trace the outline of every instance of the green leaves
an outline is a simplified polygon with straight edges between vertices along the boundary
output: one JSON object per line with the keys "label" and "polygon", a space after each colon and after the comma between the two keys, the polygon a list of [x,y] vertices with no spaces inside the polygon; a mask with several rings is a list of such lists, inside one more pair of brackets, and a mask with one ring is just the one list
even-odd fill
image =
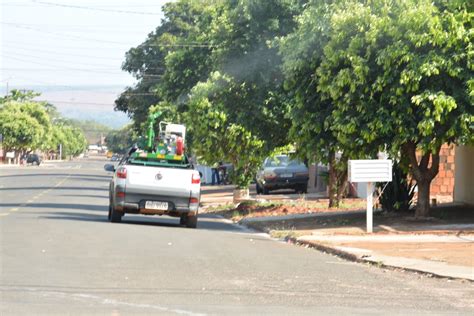
{"label": "green leaves", "polygon": [[[365,152],[367,146],[388,144],[396,152],[405,141],[414,141],[422,149],[429,150],[440,143],[457,141],[466,133],[472,133],[458,120],[462,115],[474,115],[470,85],[473,74],[468,56],[472,53],[472,36],[465,25],[469,21],[455,19],[465,16],[456,12],[441,11],[430,1],[404,1],[388,3],[384,1],[375,1],[365,4],[350,1],[334,12],[331,19],[330,39],[324,49],[317,72],[319,79],[317,86],[322,95],[332,103],[335,109],[330,114],[337,123],[333,128],[340,146],[350,148],[353,139],[363,139]],[[377,111],[381,107],[387,111]],[[368,129],[360,128],[365,125]]]}
{"label": "green leaves", "polygon": [[81,130],[65,124],[59,117],[53,106],[30,100],[39,94],[30,91],[26,94],[21,94],[14,92],[0,101],[0,134],[3,134],[3,145],[6,151],[14,150],[21,152],[40,149],[46,152],[51,151],[56,151],[59,144],[63,144],[63,154],[75,156],[83,152],[87,146],[87,142]]}

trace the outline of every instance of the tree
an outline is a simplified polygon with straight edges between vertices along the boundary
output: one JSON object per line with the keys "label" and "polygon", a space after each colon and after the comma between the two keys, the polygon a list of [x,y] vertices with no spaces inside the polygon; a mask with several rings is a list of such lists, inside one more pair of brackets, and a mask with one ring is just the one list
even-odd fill
{"label": "tree", "polygon": [[119,130],[110,131],[107,135],[105,140],[107,145],[108,149],[116,153],[124,154],[133,145],[134,141],[134,137],[131,125],[128,125]]}
{"label": "tree", "polygon": [[234,171],[231,176],[233,182],[241,189],[247,189],[254,176],[254,172],[261,163],[265,152],[263,148],[264,143],[243,126],[229,120],[229,117],[225,110],[225,106],[223,101],[215,97],[215,94],[225,90],[233,83],[230,79],[218,73],[214,73],[210,79],[205,83],[199,83],[193,90],[189,106],[190,110],[187,114],[187,119],[189,130],[193,136],[192,146],[197,156],[210,165],[220,161],[228,161],[234,165]]}
{"label": "tree", "polygon": [[[288,101],[282,87],[281,59],[276,48],[272,43],[275,37],[289,33],[294,27],[293,14],[301,8],[300,1],[289,0],[261,1],[192,1],[182,0],[164,6],[165,19],[162,24],[140,47],[129,51],[124,68],[135,74],[140,81],[139,85],[145,84],[144,75],[149,75],[153,68],[159,68],[159,80],[155,80],[148,88],[155,96],[154,103],[142,102],[134,113],[140,113],[141,118],[134,114],[135,127],[144,121],[152,105],[161,106],[174,106],[178,114],[186,120],[188,128],[188,144],[203,154],[205,130],[209,120],[204,116],[198,118],[195,111],[206,102],[211,105],[209,113],[225,113],[225,120],[217,122],[224,125],[205,141],[208,151],[206,161],[210,163],[222,160],[235,161],[237,172],[245,172],[239,185],[244,186],[255,173],[254,163],[239,167],[237,158],[228,151],[219,154],[221,146],[219,135],[228,136],[226,131],[232,131],[234,138],[241,147],[239,155],[248,159],[261,159],[263,154],[288,143],[287,132],[289,128],[289,121],[286,117]],[[212,90],[214,95],[205,95],[200,91]],[[131,112],[130,107],[121,109]],[[221,73],[223,78],[215,80]],[[247,144],[246,139],[253,140]]]}
{"label": "tree", "polygon": [[376,147],[390,151],[394,155],[399,152],[409,159],[410,171],[418,186],[418,198],[416,216],[423,217],[429,214],[429,190],[431,181],[438,174],[440,146],[445,143],[458,143],[473,138],[474,105],[473,51],[472,12],[468,11],[466,3],[457,2],[453,5],[444,5],[445,1],[434,2],[423,0],[388,1],[377,0],[366,3],[348,1],[331,15],[331,29],[328,42],[324,48],[324,56],[317,73],[319,91],[335,106],[332,112],[333,130],[342,146],[357,144],[360,152]]}
{"label": "tree", "polygon": [[2,145],[6,153],[13,150],[18,151],[21,153],[31,148],[40,141],[40,136],[42,129],[41,125],[36,120],[25,113],[14,111],[10,109],[1,108],[0,113],[0,132],[3,136],[3,140]]}
{"label": "tree", "polygon": [[283,36],[293,31],[295,26],[294,17],[303,8],[299,1],[286,0],[264,1],[230,1],[224,1],[225,10],[213,20],[209,41],[217,44],[212,52],[213,69],[231,79],[232,83],[226,90],[218,91],[217,96],[223,101],[229,122],[234,122],[244,127],[264,142],[264,147],[267,152],[271,152],[275,148],[289,144],[288,131],[290,127],[290,121],[287,117],[289,101],[283,87],[283,74],[280,66],[282,62],[278,49],[274,42],[277,37]]}
{"label": "tree", "polygon": [[35,92],[31,90],[24,90],[12,89],[9,93],[3,97],[0,97],[0,104],[5,103],[9,101],[16,101],[20,102],[27,101],[32,101],[35,97],[40,96],[40,93]]}
{"label": "tree", "polygon": [[7,151],[14,150],[18,151],[22,153],[29,150],[33,150],[41,147],[47,137],[51,127],[49,118],[44,108],[43,104],[37,102],[29,101],[25,99],[20,99],[24,101],[16,101],[10,100],[6,101],[0,109],[0,133],[3,134],[3,145]]}
{"label": "tree", "polygon": [[68,125],[68,120],[62,119],[54,106],[46,103],[33,101],[32,98],[40,95],[32,91],[24,92],[17,90],[13,90],[11,95],[9,95],[0,100],[0,132],[3,136],[3,146],[6,151],[16,150],[20,154],[38,149],[49,152],[57,150],[59,144],[63,145],[63,151],[64,155],[75,156],[83,152],[87,144],[85,137],[80,129]]}
{"label": "tree", "polygon": [[165,4],[162,9],[165,17],[160,25],[154,32],[150,33],[145,41],[137,47],[130,49],[126,55],[126,60],[122,68],[131,73],[137,78],[138,82],[134,87],[128,87],[116,101],[116,110],[127,112],[134,121],[134,129],[141,130],[141,123],[146,121],[150,107],[163,101],[172,103],[177,107],[185,102],[190,89],[198,82],[206,79],[209,72],[210,62],[209,56],[210,46],[205,40],[211,17],[218,6],[214,1],[181,1]]}
{"label": "tree", "polygon": [[324,48],[329,40],[332,13],[342,1],[311,1],[301,15],[297,17],[298,26],[294,32],[284,37],[280,38],[278,42],[283,61],[282,67],[285,75],[285,87],[291,101],[291,107],[289,113],[291,120],[290,139],[296,143],[297,154],[302,158],[308,161],[315,161],[327,163],[329,167],[328,181],[329,195],[329,207],[338,207],[346,188],[347,180],[347,159],[353,152],[351,146],[342,146],[333,128],[335,123],[332,114],[334,107],[332,101],[322,95],[318,89],[318,78],[316,72],[322,61]]}

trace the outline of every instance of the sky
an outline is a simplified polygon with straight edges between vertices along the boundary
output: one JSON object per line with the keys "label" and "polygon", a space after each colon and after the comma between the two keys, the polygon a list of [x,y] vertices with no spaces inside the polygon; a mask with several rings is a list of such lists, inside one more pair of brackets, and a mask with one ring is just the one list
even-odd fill
{"label": "sky", "polygon": [[80,105],[90,109],[94,102],[99,107],[113,109],[113,102],[118,94],[128,85],[132,85],[135,80],[131,75],[121,70],[126,51],[144,41],[147,35],[159,25],[162,17],[161,6],[168,1],[163,0],[0,0],[1,7],[0,34],[0,95],[5,95],[7,88],[35,88],[43,93],[42,98],[53,102],[59,109]]}

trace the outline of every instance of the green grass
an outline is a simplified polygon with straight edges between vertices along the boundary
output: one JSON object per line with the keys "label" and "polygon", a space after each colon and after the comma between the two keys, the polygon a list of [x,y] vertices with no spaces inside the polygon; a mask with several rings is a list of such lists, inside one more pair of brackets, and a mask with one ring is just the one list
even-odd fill
{"label": "green grass", "polygon": [[269,235],[273,238],[281,239],[288,238],[297,238],[302,236],[305,235],[303,232],[300,232],[292,230],[270,230]]}

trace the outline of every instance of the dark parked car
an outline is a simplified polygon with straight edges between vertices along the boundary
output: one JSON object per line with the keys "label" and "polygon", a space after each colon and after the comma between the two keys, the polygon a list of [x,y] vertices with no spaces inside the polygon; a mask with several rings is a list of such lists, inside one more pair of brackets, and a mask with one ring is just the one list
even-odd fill
{"label": "dark parked car", "polygon": [[27,157],[26,162],[29,163],[34,164],[39,166],[41,162],[41,159],[39,155],[35,154],[29,154]]}
{"label": "dark parked car", "polygon": [[308,168],[301,162],[297,160],[291,159],[286,155],[280,155],[278,156],[266,158],[262,167],[257,173],[256,182],[257,194],[268,194],[270,190],[287,189],[293,189],[297,192],[303,193],[307,193],[307,189],[309,176]]}

